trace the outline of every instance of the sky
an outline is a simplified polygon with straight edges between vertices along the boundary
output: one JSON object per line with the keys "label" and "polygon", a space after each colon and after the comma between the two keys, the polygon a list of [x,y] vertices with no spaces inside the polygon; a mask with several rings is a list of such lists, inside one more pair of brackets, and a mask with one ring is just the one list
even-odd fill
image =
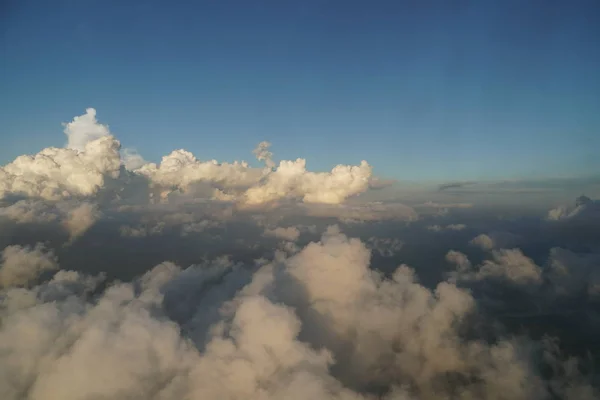
{"label": "sky", "polygon": [[61,125],[91,106],[98,110],[98,121],[108,124],[125,147],[137,149],[147,160],[157,161],[172,150],[183,147],[202,159],[254,161],[251,151],[262,139],[272,142],[276,159],[306,158],[311,170],[327,170],[337,164],[357,164],[365,158],[379,176],[410,181],[441,181],[495,179],[521,179],[588,176],[600,171],[600,73],[600,4],[596,1],[353,1],[199,1],[195,2],[139,1],[4,0],[0,4],[0,165],[22,154],[31,154],[51,145],[61,147],[67,142]]}

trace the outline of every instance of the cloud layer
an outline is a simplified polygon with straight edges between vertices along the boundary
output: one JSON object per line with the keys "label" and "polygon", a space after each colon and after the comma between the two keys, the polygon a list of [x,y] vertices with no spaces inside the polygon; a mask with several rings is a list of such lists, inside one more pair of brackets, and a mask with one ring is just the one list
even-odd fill
{"label": "cloud layer", "polygon": [[255,162],[203,160],[183,149],[173,151],[157,163],[147,162],[136,151],[124,149],[90,108],[65,126],[68,147],[45,149],[33,156],[22,156],[0,169],[0,398],[9,400],[98,399],[255,399],[422,400],[598,399],[600,378],[594,366],[600,359],[597,337],[600,331],[600,233],[594,219],[597,201],[582,196],[571,206],[527,208],[479,205],[455,194],[477,184],[455,183],[407,197],[406,204],[393,199],[377,201],[371,195],[395,190],[395,183],[375,178],[368,163],[338,166],[327,172],[308,171],[304,159],[276,161],[267,141],[254,149]]}

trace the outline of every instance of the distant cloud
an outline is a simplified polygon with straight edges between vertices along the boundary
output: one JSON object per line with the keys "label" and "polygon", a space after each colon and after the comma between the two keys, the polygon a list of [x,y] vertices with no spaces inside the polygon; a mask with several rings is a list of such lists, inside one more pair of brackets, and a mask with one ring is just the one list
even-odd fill
{"label": "distant cloud", "polygon": [[281,227],[277,227],[272,229],[267,229],[264,231],[264,235],[273,237],[289,241],[296,241],[300,235],[300,231],[295,227],[286,227],[288,228]]}
{"label": "distant cloud", "polygon": [[481,234],[471,240],[470,244],[477,246],[484,250],[490,250],[494,249],[512,247],[518,244],[520,237],[516,235],[509,232],[495,231],[487,234]]}
{"label": "distant cloud", "polygon": [[427,229],[436,232],[440,232],[445,230],[456,231],[460,231],[466,229],[467,226],[464,224],[451,224],[444,226],[437,224],[435,225],[431,225],[427,227]]}
{"label": "distant cloud", "polygon": [[453,182],[442,184],[438,186],[438,191],[443,191],[449,189],[456,189],[475,184],[478,182],[474,181],[464,181],[462,182]]}

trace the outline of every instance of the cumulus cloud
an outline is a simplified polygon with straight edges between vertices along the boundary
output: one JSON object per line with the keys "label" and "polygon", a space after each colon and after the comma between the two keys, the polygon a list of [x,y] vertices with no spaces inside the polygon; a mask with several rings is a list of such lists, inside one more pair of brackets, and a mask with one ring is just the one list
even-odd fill
{"label": "cumulus cloud", "polygon": [[325,173],[307,172],[306,167],[306,161],[300,158],[295,161],[281,161],[276,170],[268,175],[262,183],[248,189],[244,194],[244,203],[248,205],[255,205],[272,202],[284,199],[297,198],[307,203],[339,204],[351,196],[364,192],[368,187],[372,171],[370,166],[365,160],[358,166],[339,165],[333,168],[331,172]]}
{"label": "cumulus cloud", "polygon": [[[174,194],[211,198],[222,201],[239,203],[246,206],[260,206],[285,200],[302,201],[308,203],[338,204],[353,196],[368,190],[371,180],[371,166],[364,160],[358,166],[338,165],[329,172],[307,172],[305,160],[281,161],[277,167],[273,160],[269,142],[261,142],[254,151],[258,159],[265,162],[266,168],[252,168],[246,162],[220,163],[215,160],[201,161],[188,151],[182,149],[176,150],[163,157],[160,163],[148,163],[135,151],[128,149],[120,150],[120,143],[112,135],[108,127],[96,121],[96,109],[88,108],[85,114],[77,117],[65,125],[65,133],[68,138],[67,149],[48,148],[33,156],[21,156],[11,163],[0,168],[0,199],[11,195],[41,198],[54,201],[66,198],[94,196],[104,187],[107,179],[117,180],[121,173],[121,166],[148,181],[153,201],[165,202]],[[123,185],[132,178],[126,175],[119,184]],[[120,196],[127,192],[120,190]]]}
{"label": "cumulus cloud", "polygon": [[[335,227],[329,228],[318,242],[313,242],[289,257],[281,253],[272,260],[244,266],[220,259],[183,269],[170,262],[163,262],[130,283],[113,283],[101,288],[103,279],[71,271],[59,271],[50,280],[25,288],[6,287],[0,294],[0,385],[4,399],[78,399],[92,396],[116,399],[139,398],[213,398],[254,399],[307,398],[356,400],[381,398],[387,400],[452,398],[509,399],[543,399],[550,395],[549,386],[560,398],[571,392],[584,399],[597,395],[578,372],[576,364],[567,378],[555,374],[546,382],[537,368],[533,352],[535,345],[507,337],[488,343],[463,336],[462,326],[470,321],[476,308],[475,298],[450,282],[441,282],[432,290],[418,283],[414,270],[403,264],[388,278],[370,268],[370,251],[362,241],[346,237]],[[35,270],[55,268],[54,262],[26,261],[35,251],[29,250],[14,265],[36,265]],[[545,353],[556,368],[563,364],[555,347]],[[42,249],[33,259],[49,259]]]}
{"label": "cumulus cloud", "polygon": [[478,280],[487,279],[501,279],[520,284],[540,284],[542,281],[542,269],[536,265],[534,261],[524,255],[520,249],[502,249],[492,251],[492,260],[486,260],[480,265],[476,271],[471,269],[471,264],[464,254],[456,252],[449,252],[446,259],[457,264],[459,273],[459,279],[474,279]]}
{"label": "cumulus cloud", "polygon": [[[254,153],[265,165],[256,169],[243,162],[226,163],[200,160],[186,150],[176,150],[157,163],[147,163],[136,153],[121,149],[105,125],[99,124],[93,109],[64,127],[70,143],[63,149],[46,149],[34,156],[25,156],[0,169],[0,239],[4,248],[0,272],[0,397],[7,400],[180,398],[389,400],[468,399],[598,399],[596,375],[588,379],[583,359],[568,358],[579,353],[570,347],[584,340],[568,340],[566,345],[537,337],[546,327],[536,319],[515,317],[519,323],[505,326],[508,302],[523,310],[540,297],[547,310],[574,303],[588,314],[576,318],[594,338],[600,331],[595,307],[600,299],[597,253],[585,246],[555,247],[561,241],[538,230],[556,224],[546,221],[512,235],[515,222],[481,214],[466,203],[411,201],[415,208],[398,202],[367,202],[357,194],[385,185],[372,175],[370,164],[336,166],[329,172],[310,172],[304,159],[275,163],[267,142],[260,143]],[[439,214],[451,208],[462,208],[459,224],[448,214],[431,225],[426,214],[432,209]],[[485,233],[472,241],[486,252],[476,251],[459,232],[468,227]],[[37,246],[38,224],[47,224],[52,237]],[[59,231],[69,233],[69,246],[60,246],[54,237]],[[554,247],[541,261],[538,253],[548,250],[547,243]],[[527,325],[533,330],[517,330],[514,325]],[[575,208],[594,204],[582,199]],[[425,228],[446,233],[431,235]]]}
{"label": "cumulus cloud", "polygon": [[98,123],[96,116],[96,110],[93,108],[87,108],[84,115],[74,117],[73,121],[63,124],[65,126],[64,133],[67,135],[68,139],[67,147],[75,150],[84,151],[87,144],[102,137],[110,136],[109,126]]}
{"label": "cumulus cloud", "polygon": [[121,152],[121,156],[123,164],[127,170],[134,171],[140,168],[148,162],[136,151],[132,149],[123,149]]}
{"label": "cumulus cloud", "polygon": [[53,205],[42,201],[34,200],[21,200],[5,207],[0,207],[0,216],[16,222],[20,224],[33,223],[49,223],[58,219],[62,211]]}
{"label": "cumulus cloud", "polygon": [[600,220],[600,201],[593,200],[586,196],[580,196],[575,203],[575,207],[561,206],[553,209],[548,212],[547,219],[553,221],[566,221],[590,224],[597,224]]}
{"label": "cumulus cloud", "polygon": [[52,251],[47,251],[42,244],[34,247],[24,247],[17,245],[6,247],[2,252],[2,262],[0,266],[0,287],[4,287],[21,286],[26,285],[39,276],[43,271],[57,269],[58,267],[56,259]]}
{"label": "cumulus cloud", "polygon": [[47,148],[33,156],[24,155],[18,157],[12,162],[0,168],[0,200],[9,196],[23,196],[48,200],[57,200],[73,197],[82,197],[94,195],[104,186],[106,179],[115,179],[119,177],[121,162],[119,153],[120,143],[111,136],[105,136],[86,143],[83,150],[51,148]]}
{"label": "cumulus cloud", "polygon": [[84,202],[75,208],[69,211],[67,218],[64,222],[65,226],[70,235],[72,241],[83,234],[100,218],[101,214],[97,206],[86,202]]}
{"label": "cumulus cloud", "polygon": [[470,241],[470,244],[477,246],[484,250],[489,250],[502,248],[513,247],[518,243],[520,239],[518,235],[513,234],[509,232],[498,231],[494,231],[487,234],[481,234],[477,236]]}

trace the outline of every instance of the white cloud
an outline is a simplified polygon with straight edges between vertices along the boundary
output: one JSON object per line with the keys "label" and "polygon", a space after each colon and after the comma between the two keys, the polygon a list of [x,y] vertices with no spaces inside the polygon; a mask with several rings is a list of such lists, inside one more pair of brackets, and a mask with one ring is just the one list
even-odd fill
{"label": "white cloud", "polygon": [[84,115],[74,117],[73,121],[63,124],[65,127],[64,132],[68,138],[67,148],[84,151],[87,144],[103,137],[111,136],[108,126],[98,123],[96,116],[96,110],[93,108],[87,108]]}
{"label": "white cloud", "polygon": [[20,156],[12,162],[0,168],[0,200],[10,195],[25,196],[50,200],[58,200],[71,197],[90,196],[96,194],[104,185],[107,178],[117,179],[119,175],[121,163],[119,153],[120,143],[110,135],[87,143],[83,151],[70,149],[46,148],[34,156]]}

